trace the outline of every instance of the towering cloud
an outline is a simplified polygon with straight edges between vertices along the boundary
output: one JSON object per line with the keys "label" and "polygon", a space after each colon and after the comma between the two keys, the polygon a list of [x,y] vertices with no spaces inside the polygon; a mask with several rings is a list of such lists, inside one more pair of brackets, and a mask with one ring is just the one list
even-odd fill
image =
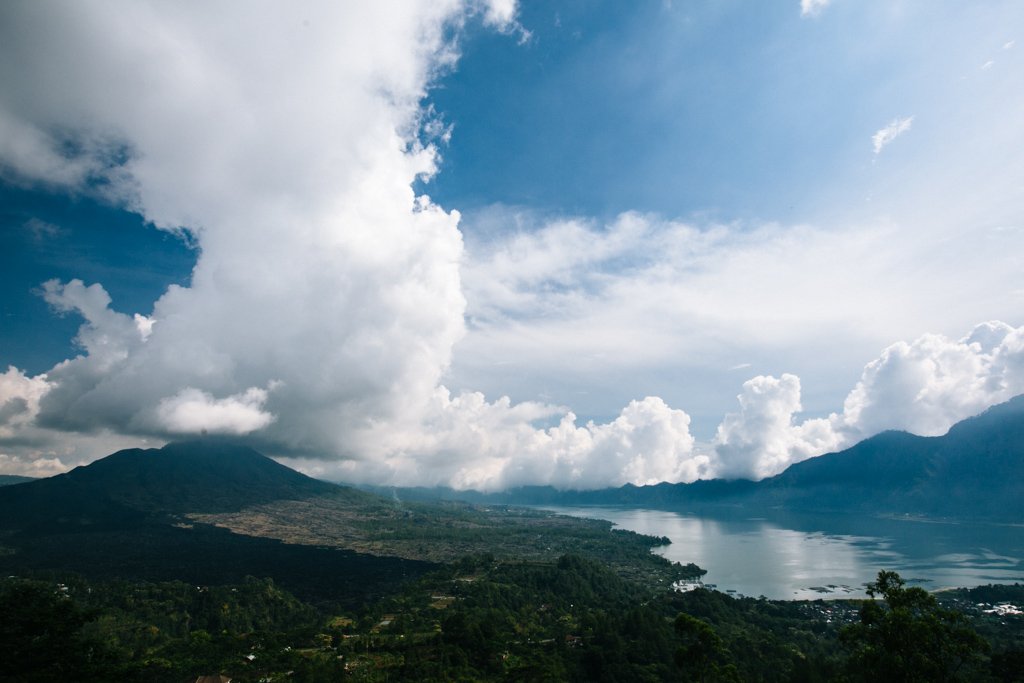
{"label": "towering cloud", "polygon": [[101,283],[47,282],[44,296],[57,312],[81,315],[85,320],[77,339],[83,353],[31,381],[44,386],[35,420],[50,429],[166,435],[197,431],[254,432],[278,450],[336,455],[359,453],[369,425],[420,409],[433,394],[462,330],[463,301],[458,270],[462,247],[457,218],[411,190],[413,180],[433,173],[435,152],[421,132],[429,121],[419,104],[433,75],[456,58],[451,32],[475,12],[500,29],[515,22],[514,5],[481,3],[258,3],[241,12],[234,7],[156,3],[15,3],[5,4],[0,25],[4,88],[0,96],[0,167],[8,181],[100,195],[137,211],[161,228],[189,232],[200,248],[190,287],[172,287],[147,311],[117,313]]}
{"label": "towering cloud", "polygon": [[855,439],[889,429],[902,429],[926,436],[942,435],[953,423],[980,412],[990,406],[1024,392],[1024,327],[1014,328],[998,321],[980,324],[963,338],[956,340],[933,334],[924,335],[911,343],[899,342],[885,349],[879,357],[866,366],[860,380],[845,401],[840,427],[851,432]]}
{"label": "towering cloud", "polygon": [[800,424],[794,424],[794,415],[801,410],[800,397],[801,389],[799,377],[785,373],[781,378],[758,376],[744,383],[743,392],[738,397],[741,409],[739,413],[728,414],[718,428],[715,439],[716,460],[715,475],[725,478],[748,478],[759,479],[779,473],[791,464],[835,449],[842,440],[828,420],[808,420]]}

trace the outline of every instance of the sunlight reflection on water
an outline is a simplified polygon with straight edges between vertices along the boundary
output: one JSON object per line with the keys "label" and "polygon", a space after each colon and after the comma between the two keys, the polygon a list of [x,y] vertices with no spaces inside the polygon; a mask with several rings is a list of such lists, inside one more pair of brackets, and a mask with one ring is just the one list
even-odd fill
{"label": "sunlight reflection on water", "polygon": [[636,508],[543,506],[547,510],[575,516],[605,519],[624,529],[671,539],[673,544],[653,550],[667,558],[685,564],[691,561],[709,571],[703,581],[725,591],[777,599],[800,599],[862,597],[864,584],[874,579],[880,569],[897,570],[907,581],[929,589],[1024,581],[1024,531],[1020,527],[982,524],[945,524],[839,515],[800,515],[789,513],[779,520],[724,513],[710,517]]}

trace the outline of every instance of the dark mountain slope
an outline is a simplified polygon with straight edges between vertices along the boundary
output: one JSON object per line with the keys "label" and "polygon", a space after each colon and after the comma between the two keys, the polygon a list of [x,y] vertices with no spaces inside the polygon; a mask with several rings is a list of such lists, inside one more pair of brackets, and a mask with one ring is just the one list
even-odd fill
{"label": "dark mountain slope", "polygon": [[1010,521],[1024,521],[1024,397],[1018,397],[955,425],[945,436],[925,438],[901,432],[886,432],[861,442],[842,452],[820,456],[792,466],[782,473],[759,484],[753,502],[799,509],[887,512],[892,513],[999,519]]}
{"label": "dark mountain slope", "polygon": [[222,512],[281,499],[302,499],[311,496],[338,492],[340,487],[311,478],[276,462],[250,448],[224,441],[206,439],[168,444],[160,449],[132,449],[120,451],[86,466],[77,468],[63,476],[80,488],[104,496],[138,510],[168,512]]}
{"label": "dark mountain slope", "polygon": [[156,580],[184,580],[198,584],[242,581],[246,575],[268,576],[304,598],[357,603],[393,589],[403,578],[416,576],[435,567],[431,563],[361,554],[343,548],[288,543],[275,539],[235,533],[193,520],[193,513],[226,513],[297,501],[323,501],[353,510],[353,514],[391,504],[371,494],[309,478],[241,445],[226,440],[210,438],[167,445],[160,449],[128,449],[56,477],[0,488],[0,574],[71,571],[92,577]]}
{"label": "dark mountain slope", "polygon": [[903,432],[883,432],[841,452],[821,456],[793,465],[782,473],[759,483],[753,492],[752,503],[800,509],[847,511],[869,508],[891,512],[906,512],[904,501],[915,491],[927,486],[932,465],[941,449],[941,437],[927,438]]}

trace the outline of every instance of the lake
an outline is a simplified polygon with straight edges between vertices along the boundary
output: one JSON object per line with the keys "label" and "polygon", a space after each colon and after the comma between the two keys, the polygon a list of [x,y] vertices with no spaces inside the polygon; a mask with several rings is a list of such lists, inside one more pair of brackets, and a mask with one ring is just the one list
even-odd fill
{"label": "lake", "polygon": [[722,591],[774,599],[799,599],[864,597],[864,585],[875,578],[880,569],[895,570],[911,584],[930,590],[988,584],[1024,582],[1024,526],[975,523],[944,523],[905,519],[875,518],[861,516],[773,513],[771,518],[746,516],[741,512],[699,516],[667,511],[619,507],[579,507],[541,506],[546,510],[574,516],[607,519],[620,528],[671,539],[673,544],[653,550],[674,562],[694,562],[708,572],[703,581]]}

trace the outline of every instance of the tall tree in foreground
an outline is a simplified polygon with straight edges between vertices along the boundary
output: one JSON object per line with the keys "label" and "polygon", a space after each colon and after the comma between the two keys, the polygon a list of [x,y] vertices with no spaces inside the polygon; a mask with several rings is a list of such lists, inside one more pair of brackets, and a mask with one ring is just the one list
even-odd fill
{"label": "tall tree in foreground", "polygon": [[95,616],[82,610],[75,602],[52,587],[38,582],[17,580],[4,582],[0,587],[0,654],[0,682],[27,683],[56,681],[99,682],[114,680],[117,669],[114,653],[102,643],[83,635],[83,626]]}
{"label": "tall tree in foreground", "polygon": [[876,581],[867,585],[867,593],[873,599],[864,601],[860,614],[860,622],[847,627],[840,634],[841,641],[848,651],[847,672],[852,681],[888,681],[894,683],[960,681],[975,681],[986,677],[982,667],[989,645],[969,625],[961,613],[940,607],[933,596],[919,587],[907,587],[897,572],[880,571]]}
{"label": "tall tree in foreground", "polygon": [[727,662],[727,651],[721,638],[707,622],[682,612],[675,620],[675,629],[682,642],[675,654],[676,664],[684,670],[684,680],[702,683],[719,682],[735,682],[740,680],[735,666]]}

